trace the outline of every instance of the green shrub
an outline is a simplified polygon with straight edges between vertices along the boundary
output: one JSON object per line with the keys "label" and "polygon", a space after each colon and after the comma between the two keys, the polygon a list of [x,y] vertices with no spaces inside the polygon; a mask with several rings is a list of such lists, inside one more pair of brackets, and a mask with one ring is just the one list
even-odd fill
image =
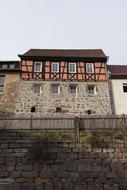
{"label": "green shrub", "polygon": [[124,139],[125,135],[126,135],[124,131],[122,130],[117,130],[116,132],[115,130],[112,134],[112,138],[115,139],[120,139],[120,140]]}

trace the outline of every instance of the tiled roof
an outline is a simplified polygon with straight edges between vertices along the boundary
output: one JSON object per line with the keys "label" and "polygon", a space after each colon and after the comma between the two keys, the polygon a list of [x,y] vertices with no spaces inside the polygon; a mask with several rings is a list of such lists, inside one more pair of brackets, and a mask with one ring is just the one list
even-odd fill
{"label": "tiled roof", "polygon": [[107,66],[109,71],[110,71],[110,73],[114,75],[114,74],[117,75],[122,74],[120,75],[125,75],[126,74],[127,76],[127,65],[109,65]]}
{"label": "tiled roof", "polygon": [[20,65],[20,61],[14,60],[7,61],[9,60],[5,61],[0,61],[0,64],[12,64],[19,63]]}
{"label": "tiled roof", "polygon": [[110,76],[111,79],[127,79],[127,65],[109,65],[107,66]]}
{"label": "tiled roof", "polygon": [[76,50],[66,49],[67,50],[63,49],[31,49],[29,50],[25,53],[23,55],[19,55],[19,57],[23,57],[23,56],[27,57],[31,56],[36,57],[64,57],[71,58],[69,57],[78,58],[86,58],[84,57],[89,58],[107,58],[107,57],[101,49],[74,49]]}

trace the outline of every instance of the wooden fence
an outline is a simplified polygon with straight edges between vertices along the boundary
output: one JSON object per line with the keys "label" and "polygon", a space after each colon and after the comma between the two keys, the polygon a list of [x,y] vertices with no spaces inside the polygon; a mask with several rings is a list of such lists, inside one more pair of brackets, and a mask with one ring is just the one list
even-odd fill
{"label": "wooden fence", "polygon": [[0,128],[3,129],[24,129],[49,130],[75,130],[75,128],[79,128],[79,130],[86,130],[109,129],[107,130],[112,129],[110,130],[116,129],[122,127],[127,127],[127,116],[123,115],[124,116],[115,116],[101,117],[103,116],[97,117],[53,117],[35,118],[0,118]]}

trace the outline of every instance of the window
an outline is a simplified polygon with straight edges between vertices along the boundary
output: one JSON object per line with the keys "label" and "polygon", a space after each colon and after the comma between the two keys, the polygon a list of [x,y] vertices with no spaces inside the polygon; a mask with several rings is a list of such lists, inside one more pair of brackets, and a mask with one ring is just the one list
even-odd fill
{"label": "window", "polygon": [[3,64],[2,67],[3,69],[7,69],[8,65],[7,64]]}
{"label": "window", "polygon": [[87,88],[88,94],[96,94],[96,86],[92,85],[88,85]]}
{"label": "window", "polygon": [[69,63],[69,73],[76,73],[76,63]]}
{"label": "window", "polygon": [[14,69],[14,64],[10,64],[10,69]]}
{"label": "window", "polygon": [[86,72],[89,73],[94,73],[94,67],[93,63],[86,63]]}
{"label": "window", "polygon": [[4,84],[4,80],[5,76],[0,76],[0,92],[3,92]]}
{"label": "window", "polygon": [[36,94],[40,94],[41,92],[41,85],[40,84],[36,84],[32,87],[32,91]]}
{"label": "window", "polygon": [[91,110],[87,110],[87,114],[90,115],[91,115]]}
{"label": "window", "polygon": [[54,73],[58,73],[59,71],[59,63],[57,62],[52,62],[51,69],[52,72]]}
{"label": "window", "polygon": [[36,110],[34,105],[33,108],[32,106],[30,111],[32,112],[30,113],[34,113]]}
{"label": "window", "polygon": [[69,88],[69,93],[72,94],[76,94],[77,92],[77,86],[75,85],[70,85]]}
{"label": "window", "polygon": [[52,84],[54,85],[51,86],[51,90],[52,94],[58,94],[59,92],[59,85]]}
{"label": "window", "polygon": [[56,112],[58,113],[62,111],[61,107],[56,107]]}
{"label": "window", "polygon": [[127,83],[123,83],[123,92],[126,93],[127,93]]}
{"label": "window", "polygon": [[34,62],[34,72],[42,72],[42,62]]}

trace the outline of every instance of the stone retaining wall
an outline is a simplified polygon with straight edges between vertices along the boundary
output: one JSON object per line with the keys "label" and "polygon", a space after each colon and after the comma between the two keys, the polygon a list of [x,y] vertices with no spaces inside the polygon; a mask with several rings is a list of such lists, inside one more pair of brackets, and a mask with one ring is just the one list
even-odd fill
{"label": "stone retaining wall", "polygon": [[46,142],[44,138],[43,141],[39,141],[36,137],[30,134],[26,135],[26,133],[18,132],[14,133],[10,131],[8,132],[5,131],[4,134],[0,133],[1,137],[0,138],[0,190],[127,190],[127,143],[124,141],[113,141],[111,137],[99,139],[91,145],[84,142],[77,144],[73,142]]}

